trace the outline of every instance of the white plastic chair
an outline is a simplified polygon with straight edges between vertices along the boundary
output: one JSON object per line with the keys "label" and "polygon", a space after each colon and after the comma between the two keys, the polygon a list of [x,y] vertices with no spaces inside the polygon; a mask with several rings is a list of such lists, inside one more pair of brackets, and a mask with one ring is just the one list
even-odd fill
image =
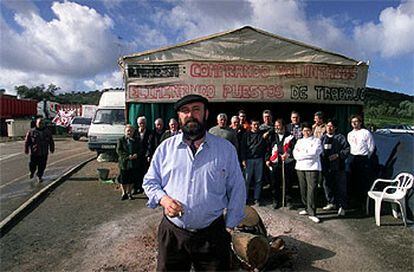
{"label": "white plastic chair", "polygon": [[[405,226],[407,226],[406,209],[406,204],[405,197],[409,189],[413,186],[414,176],[409,173],[399,173],[395,178],[391,180],[385,179],[379,179],[375,180],[371,188],[368,192],[366,207],[367,215],[369,212],[369,202],[370,198],[375,199],[375,215],[376,225],[380,227],[380,222],[381,202],[384,201],[399,204],[401,211],[401,215]],[[374,190],[375,186],[379,183],[384,183],[389,184],[382,191]],[[397,214],[393,209],[393,215],[395,216]]]}

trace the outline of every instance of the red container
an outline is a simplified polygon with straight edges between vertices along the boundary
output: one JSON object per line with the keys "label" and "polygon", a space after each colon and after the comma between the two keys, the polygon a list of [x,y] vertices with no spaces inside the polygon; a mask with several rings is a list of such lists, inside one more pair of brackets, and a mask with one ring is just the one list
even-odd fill
{"label": "red container", "polygon": [[0,118],[7,118],[28,117],[33,116],[37,114],[37,101],[30,99],[17,99],[16,97],[8,95],[0,95]]}

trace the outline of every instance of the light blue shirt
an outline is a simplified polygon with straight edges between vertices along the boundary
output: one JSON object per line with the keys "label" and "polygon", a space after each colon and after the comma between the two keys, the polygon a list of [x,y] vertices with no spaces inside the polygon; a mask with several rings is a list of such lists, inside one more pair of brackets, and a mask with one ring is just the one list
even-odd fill
{"label": "light blue shirt", "polygon": [[163,196],[167,195],[177,200],[182,204],[185,213],[180,217],[168,218],[178,227],[190,229],[199,229],[207,227],[227,209],[226,216],[226,226],[232,228],[238,225],[244,217],[244,209],[246,196],[245,183],[240,168],[235,147],[228,141],[206,132],[205,140],[200,146],[194,156],[189,146],[183,141],[183,134],[176,135],[162,142],[155,152],[148,171],[144,178],[143,187],[149,199],[147,206],[155,209]]}

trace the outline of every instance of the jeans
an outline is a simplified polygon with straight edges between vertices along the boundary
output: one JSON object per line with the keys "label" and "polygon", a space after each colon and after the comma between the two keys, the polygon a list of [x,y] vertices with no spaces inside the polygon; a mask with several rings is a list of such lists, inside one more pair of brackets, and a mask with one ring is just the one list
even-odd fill
{"label": "jeans", "polygon": [[263,175],[264,159],[262,158],[257,158],[253,159],[247,159],[246,162],[246,169],[245,173],[247,198],[248,200],[248,195],[250,183],[253,179],[254,191],[254,200],[260,200],[261,193],[262,187]]}

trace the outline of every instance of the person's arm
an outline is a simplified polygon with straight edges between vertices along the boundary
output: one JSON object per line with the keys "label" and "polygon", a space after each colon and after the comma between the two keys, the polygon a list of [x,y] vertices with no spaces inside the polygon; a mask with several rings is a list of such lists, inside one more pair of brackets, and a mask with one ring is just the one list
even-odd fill
{"label": "person's arm", "polygon": [[25,138],[25,142],[24,149],[25,154],[29,154],[29,149],[32,143],[31,140],[30,133],[31,135],[31,130],[29,130],[26,134]]}
{"label": "person's arm", "polygon": [[165,158],[165,155],[162,148],[158,148],[155,152],[152,160],[148,170],[144,177],[143,184],[143,188],[148,198],[147,206],[151,208],[155,208],[159,205],[162,198],[167,195],[162,186],[161,172],[162,162]]}
{"label": "person's arm", "polygon": [[339,157],[343,160],[345,160],[348,156],[350,153],[350,146],[348,142],[344,136],[342,136],[338,139],[340,139],[340,143],[341,149],[339,153]]}
{"label": "person's arm", "polygon": [[229,155],[227,166],[228,176],[227,174],[226,189],[228,201],[226,220],[226,227],[231,229],[237,226],[242,220],[245,217],[244,210],[246,198],[246,191],[244,179],[241,172],[235,148]]}
{"label": "person's arm", "polygon": [[122,164],[127,160],[129,156],[128,152],[124,149],[124,146],[122,142],[123,142],[123,138],[119,138],[117,144],[116,151],[118,155],[119,159]]}
{"label": "person's arm", "polygon": [[301,160],[312,159],[316,156],[319,156],[322,152],[322,146],[320,140],[320,139],[315,138],[316,140],[311,143],[307,141],[305,144],[307,145],[305,146],[304,147],[303,142],[298,141],[298,142],[293,152],[294,158],[297,160]]}
{"label": "person's arm", "polygon": [[50,136],[50,141],[49,145],[50,144],[49,148],[51,153],[54,153],[55,149],[55,145],[53,137],[51,132],[50,131],[48,132]]}
{"label": "person's arm", "polygon": [[371,156],[373,153],[375,149],[375,143],[372,135],[367,129],[367,140],[368,150],[369,154],[368,152],[368,157],[372,157]]}

